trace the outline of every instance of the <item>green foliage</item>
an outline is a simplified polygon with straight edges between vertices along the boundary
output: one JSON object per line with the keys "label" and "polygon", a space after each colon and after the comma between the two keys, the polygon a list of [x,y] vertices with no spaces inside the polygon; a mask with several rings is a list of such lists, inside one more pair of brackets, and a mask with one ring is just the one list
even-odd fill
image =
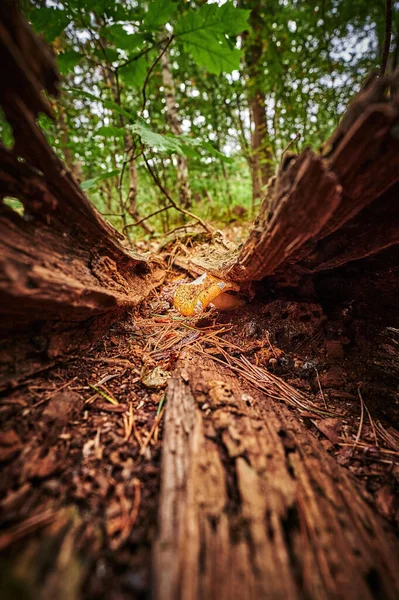
{"label": "green foliage", "polygon": [[231,73],[234,69],[239,69],[242,52],[231,44],[228,36],[238,34],[248,28],[247,23],[250,11],[235,8],[231,1],[219,7],[217,4],[205,4],[197,11],[189,11],[178,20],[175,29],[175,36],[182,41],[184,50],[191,54],[197,64],[204,67],[210,72],[218,75],[224,72]]}
{"label": "green foliage", "polygon": [[119,174],[119,170],[114,170],[106,173],[103,173],[91,179],[82,182],[81,185],[82,190],[86,190],[91,188],[97,184],[98,182],[103,181],[112,177]]}
{"label": "green foliage", "polygon": [[102,126],[96,130],[95,134],[96,136],[100,136],[108,138],[117,137],[124,137],[126,133],[125,129],[120,127],[108,126]]}
{"label": "green foliage", "polygon": [[148,4],[148,9],[144,17],[143,24],[143,29],[147,31],[152,31],[157,30],[168,22],[175,14],[178,8],[177,3],[172,0],[151,0]]}
{"label": "green foliage", "polygon": [[131,129],[139,135],[143,143],[152,148],[154,148],[169,154],[177,153],[182,154],[182,147],[178,140],[173,136],[168,136],[161,135],[152,131],[147,127],[141,124],[134,124]]}
{"label": "green foliage", "polygon": [[[251,210],[251,138],[253,127],[251,120],[251,102],[256,95],[262,98],[267,124],[265,140],[274,168],[289,140],[299,132],[301,141],[292,149],[299,149],[309,144],[316,150],[336,126],[345,107],[367,73],[378,64],[384,37],[384,5],[366,0],[329,0],[306,2],[291,0],[241,0],[239,4],[230,0],[221,5],[200,0],[114,0],[72,0],[58,2],[25,0],[28,5],[26,13],[33,26],[53,47],[63,79],[62,108],[55,123],[40,117],[47,138],[59,155],[66,158],[70,156],[81,172],[82,186],[100,211],[114,216],[106,217],[118,228],[134,223],[127,206],[133,154],[137,178],[136,207],[141,216],[152,213],[167,202],[147,170],[141,153],[143,149],[164,188],[178,202],[177,167],[182,158],[186,158],[193,201],[191,210],[203,218],[223,223],[234,219],[233,206]],[[174,86],[172,93],[181,133],[175,136],[165,91],[160,53],[164,51],[169,60]],[[181,223],[181,217],[172,210],[151,219],[150,223],[159,231],[166,231]],[[14,144],[10,129],[0,114],[0,132],[3,143]],[[398,10],[394,7],[393,32],[399,31]],[[141,228],[129,228],[133,238],[143,234]]]}
{"label": "green foliage", "polygon": [[139,58],[120,68],[119,71],[120,76],[125,84],[130,87],[133,87],[137,89],[142,89],[147,75],[148,65],[145,56]]}

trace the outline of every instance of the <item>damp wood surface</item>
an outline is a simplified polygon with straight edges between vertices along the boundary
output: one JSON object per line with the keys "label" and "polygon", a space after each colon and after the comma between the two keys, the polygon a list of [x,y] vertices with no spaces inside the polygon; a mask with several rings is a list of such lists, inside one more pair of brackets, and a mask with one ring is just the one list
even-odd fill
{"label": "damp wood surface", "polygon": [[186,357],[179,365],[168,388],[165,425],[158,537],[154,553],[155,598],[165,600],[211,598],[318,598],[397,598],[399,591],[398,562],[398,543],[388,532],[383,521],[373,510],[350,475],[340,468],[285,407],[249,389],[224,369],[205,359],[199,369],[193,357]]}

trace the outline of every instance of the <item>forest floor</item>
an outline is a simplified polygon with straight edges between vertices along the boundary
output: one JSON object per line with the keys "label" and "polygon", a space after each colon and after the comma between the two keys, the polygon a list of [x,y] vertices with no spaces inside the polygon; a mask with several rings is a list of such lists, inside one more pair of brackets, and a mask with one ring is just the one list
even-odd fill
{"label": "forest floor", "polygon": [[399,418],[399,405],[392,400],[395,391],[370,368],[374,348],[364,335],[364,323],[345,306],[330,313],[318,303],[263,295],[234,312],[219,312],[213,309],[196,318],[183,318],[172,306],[174,288],[188,277],[171,268],[164,286],[104,334],[86,356],[70,357],[47,372],[31,377],[2,398],[0,405],[0,514],[0,561],[3,578],[0,589],[5,598],[15,589],[26,593],[20,597],[33,597],[39,589],[58,598],[71,598],[82,585],[85,598],[148,598],[151,585],[151,546],[156,534],[162,443],[162,428],[167,380],[184,352],[196,353],[199,365],[203,353],[265,393],[264,402],[283,401],[343,467],[349,469],[368,493],[380,513],[398,527],[399,433],[392,426]]}

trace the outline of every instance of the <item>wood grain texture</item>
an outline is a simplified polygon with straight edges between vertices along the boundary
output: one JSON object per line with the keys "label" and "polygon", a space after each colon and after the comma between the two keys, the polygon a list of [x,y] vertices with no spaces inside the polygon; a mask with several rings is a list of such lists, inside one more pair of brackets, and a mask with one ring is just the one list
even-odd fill
{"label": "wood grain texture", "polygon": [[399,556],[397,543],[385,529],[382,519],[372,510],[351,476],[320,448],[316,439],[302,427],[297,416],[285,407],[242,385],[223,368],[206,361],[198,369],[198,358],[187,357],[176,372],[168,387],[158,536],[154,552],[155,596],[156,600],[239,599],[346,599],[397,598],[399,593]]}
{"label": "wood grain texture", "polygon": [[[62,348],[78,347],[87,330],[93,327],[93,317],[100,317],[112,313],[116,319],[120,311],[141,301],[162,280],[159,268],[155,278],[150,276],[150,264],[142,257],[122,245],[123,236],[105,221],[82,191],[72,174],[48,143],[36,120],[40,112],[52,116],[52,110],[44,94],[57,95],[59,80],[55,60],[46,44],[35,34],[12,0],[4,0],[0,5],[0,51],[1,55],[0,104],[13,131],[14,147],[9,149],[0,144],[0,326],[2,337],[0,343],[0,386],[24,373],[28,374],[49,363]],[[4,199],[20,199],[24,211],[13,211]],[[14,366],[19,362],[24,363],[21,369]],[[41,365],[37,363],[36,356],[40,357]],[[62,341],[65,334],[69,342]]]}

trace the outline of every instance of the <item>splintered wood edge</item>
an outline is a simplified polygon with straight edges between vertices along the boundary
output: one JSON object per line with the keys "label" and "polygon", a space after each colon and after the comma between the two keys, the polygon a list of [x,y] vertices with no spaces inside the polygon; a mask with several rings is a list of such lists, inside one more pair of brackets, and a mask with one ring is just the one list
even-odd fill
{"label": "splintered wood edge", "polygon": [[376,596],[394,600],[399,595],[399,555],[397,543],[383,521],[368,504],[350,474],[336,463],[286,407],[243,385],[224,369],[202,359],[198,370],[198,358],[187,358],[178,368],[168,386],[162,466],[162,477],[158,534],[154,549],[155,600],[215,599],[250,600],[254,598],[334,598],[370,600]]}

